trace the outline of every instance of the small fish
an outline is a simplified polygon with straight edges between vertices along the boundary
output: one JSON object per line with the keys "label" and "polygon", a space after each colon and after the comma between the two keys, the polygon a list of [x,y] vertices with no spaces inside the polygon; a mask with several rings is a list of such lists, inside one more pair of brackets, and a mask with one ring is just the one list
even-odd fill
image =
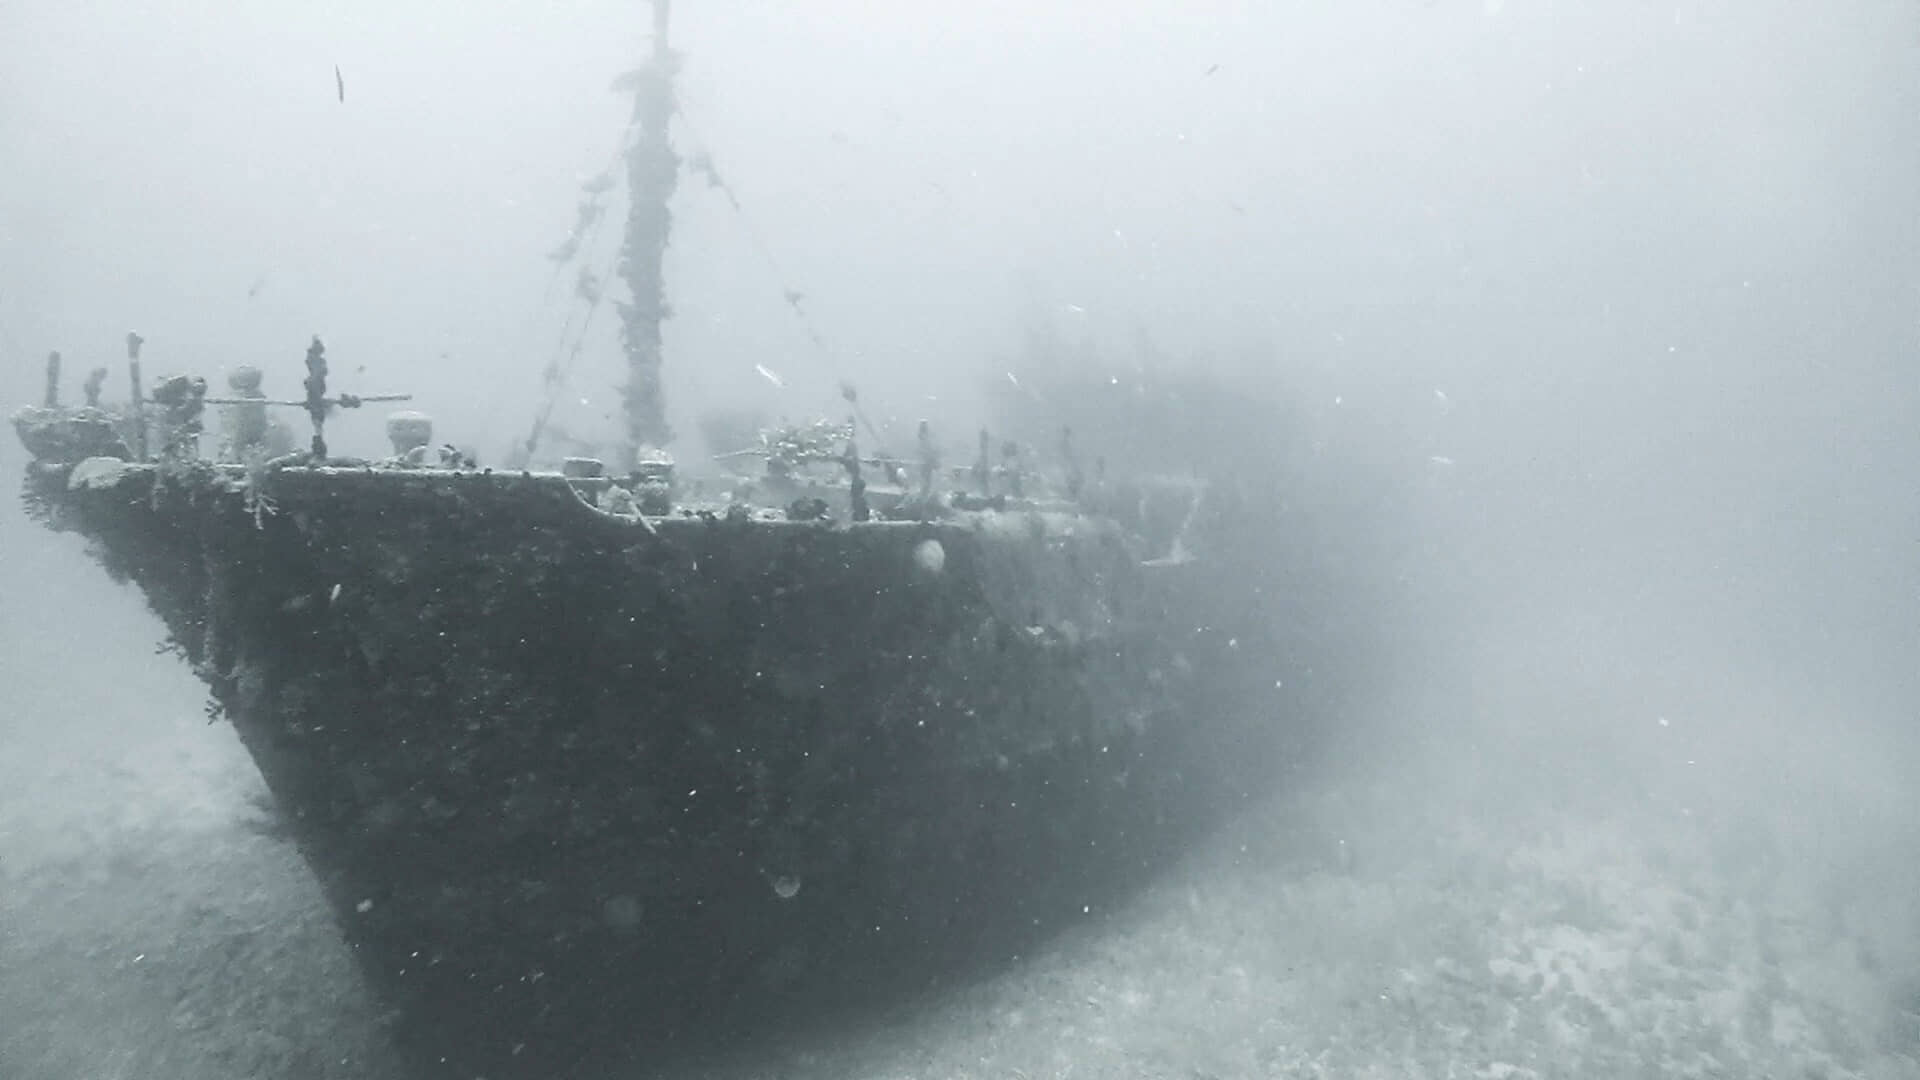
{"label": "small fish", "polygon": [[1187,565],[1195,561],[1194,556],[1186,548],[1180,537],[1176,536],[1173,540],[1168,555],[1143,561],[1140,566],[1151,568],[1173,567]]}
{"label": "small fish", "polygon": [[755,371],[777,388],[784,388],[786,384],[782,378],[762,364],[755,364]]}
{"label": "small fish", "polygon": [[339,102],[344,103],[344,80],[340,68],[336,64],[335,69],[337,98]]}

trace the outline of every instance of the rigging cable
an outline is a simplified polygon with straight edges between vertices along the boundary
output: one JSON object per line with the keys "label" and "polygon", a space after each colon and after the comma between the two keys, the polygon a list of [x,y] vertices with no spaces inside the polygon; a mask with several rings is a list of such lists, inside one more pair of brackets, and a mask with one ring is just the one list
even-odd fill
{"label": "rigging cable", "polygon": [[[584,317],[576,333],[572,331],[572,310],[545,371],[546,392],[529,435],[522,445],[528,461],[537,449],[558,400],[560,393],[584,349],[587,334],[598,311],[604,306],[605,282],[616,267],[623,247],[616,244],[606,258],[602,271],[595,279],[597,284],[592,298],[581,296],[588,300]],[[569,335],[574,338],[571,347],[566,346]]]}
{"label": "rigging cable", "polygon": [[[549,277],[541,302],[542,307],[551,299],[553,287],[566,266],[573,262],[579,250],[591,246],[593,236],[606,215],[603,207],[586,226],[587,234],[573,252],[563,257],[551,259],[555,265]],[[612,176],[632,147],[636,133],[636,126],[630,123],[623,133],[620,143],[604,169],[594,175],[590,185],[597,185],[602,180]],[[602,187],[596,191],[583,184],[583,189],[596,197],[605,193],[610,187]],[[576,232],[569,233],[569,240],[580,234]]]}
{"label": "rigging cable", "polygon": [[[590,298],[576,293],[576,299],[588,299],[587,314],[570,351],[566,342],[574,335],[573,323],[578,310],[577,305],[569,305],[559,336],[542,371],[543,387],[542,403],[528,438],[513,447],[509,460],[522,466],[536,449],[569,373],[583,346],[585,335],[603,298],[606,279],[617,261],[619,250],[618,245],[595,282],[598,291]],[[569,233],[569,239],[579,241],[575,250],[556,260],[538,308],[544,309],[550,301],[553,288],[563,271],[578,261],[580,250],[591,251],[608,216],[604,208],[586,223],[585,230]],[[595,179],[612,176],[633,144],[634,128],[629,125],[611,159]]]}
{"label": "rigging cable", "polygon": [[785,299],[805,334],[820,353],[831,374],[838,375],[840,366],[834,351],[800,302],[805,295],[792,288],[763,233],[731,187],[720,175],[713,162],[709,147],[683,108],[676,106],[676,112],[696,148],[695,159],[703,164],[700,170],[709,184],[719,189],[739,218],[748,236],[782,290]]}
{"label": "rigging cable", "polygon": [[[578,232],[570,232],[569,239],[579,238],[580,242],[566,257],[556,260],[541,302],[543,308],[551,297],[552,288],[565,268],[576,261],[580,250],[590,250],[607,215],[603,208],[586,225],[584,235]],[[621,145],[608,165],[596,178],[610,176],[631,147],[633,129],[630,125],[621,141]],[[562,346],[575,313],[570,307],[567,318],[562,327]],[[549,379],[554,360],[558,359],[558,346],[546,369]]]}
{"label": "rigging cable", "polygon": [[676,114],[693,144],[695,165],[710,185],[719,189],[738,217],[743,228],[782,291],[783,296],[802,330],[817,351],[828,373],[838,384],[841,396],[852,408],[856,419],[874,441],[875,449],[884,452],[885,440],[860,405],[853,383],[846,378],[837,351],[831,346],[801,302],[804,294],[793,288],[777,259],[770,244],[731,186],[725,181],[714,164],[710,145],[701,135],[682,105],[676,104]]}

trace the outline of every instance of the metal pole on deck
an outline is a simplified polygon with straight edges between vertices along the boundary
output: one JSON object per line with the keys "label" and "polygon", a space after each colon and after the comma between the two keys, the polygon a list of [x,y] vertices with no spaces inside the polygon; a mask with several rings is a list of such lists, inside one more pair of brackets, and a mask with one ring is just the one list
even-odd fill
{"label": "metal pole on deck", "polygon": [[136,460],[145,461],[148,455],[148,440],[140,360],[140,352],[144,339],[136,332],[129,332],[126,337],[130,380],[130,409],[133,428],[133,449]]}
{"label": "metal pole on deck", "polygon": [[623,346],[629,373],[624,391],[629,467],[646,448],[663,448],[673,436],[666,420],[662,377],[661,326],[671,312],[664,295],[664,257],[671,229],[670,203],[677,186],[680,160],[668,139],[673,114],[675,61],[668,44],[670,0],[653,0],[653,39],[651,55],[637,78],[633,118],[638,135],[627,155],[629,206],[621,268],[631,301],[621,308]]}

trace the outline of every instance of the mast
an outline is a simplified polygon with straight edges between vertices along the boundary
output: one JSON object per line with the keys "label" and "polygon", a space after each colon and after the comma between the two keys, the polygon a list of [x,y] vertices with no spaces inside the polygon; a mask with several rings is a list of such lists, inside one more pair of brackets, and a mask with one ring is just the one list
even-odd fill
{"label": "mast", "polygon": [[618,306],[629,376],[624,390],[628,465],[634,464],[649,448],[663,448],[672,436],[666,421],[662,378],[661,325],[672,313],[664,295],[663,264],[671,227],[670,201],[676,189],[680,160],[669,141],[669,127],[675,109],[673,80],[677,63],[667,44],[670,0],[652,0],[654,30],[651,56],[637,74],[633,120],[638,134],[626,157],[630,204],[619,269],[630,298]]}

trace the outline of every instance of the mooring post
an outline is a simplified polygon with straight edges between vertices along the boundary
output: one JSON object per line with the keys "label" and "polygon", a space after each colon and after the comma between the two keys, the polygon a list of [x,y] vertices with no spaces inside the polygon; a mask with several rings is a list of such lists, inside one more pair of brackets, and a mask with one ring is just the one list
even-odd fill
{"label": "mooring post", "polygon": [[198,459],[199,439],[204,427],[203,420],[207,385],[203,378],[176,375],[162,378],[153,393],[153,402],[158,408],[158,417],[161,436],[161,459],[168,462],[183,462]]}
{"label": "mooring post", "polygon": [[224,456],[234,461],[246,461],[249,455],[260,451],[265,445],[270,424],[263,388],[263,373],[259,368],[244,364],[228,375],[227,382],[232,396],[248,403],[224,406],[227,448]]}

